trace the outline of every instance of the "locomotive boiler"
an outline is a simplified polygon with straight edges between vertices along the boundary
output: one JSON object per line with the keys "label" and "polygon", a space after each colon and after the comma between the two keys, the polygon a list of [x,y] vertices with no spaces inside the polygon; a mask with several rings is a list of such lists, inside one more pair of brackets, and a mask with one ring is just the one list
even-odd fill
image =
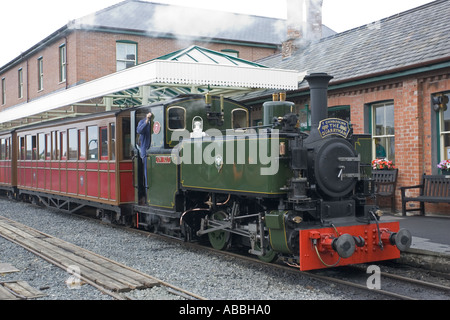
{"label": "locomotive boiler", "polygon": [[[399,230],[399,222],[381,223],[378,208],[369,201],[374,198],[372,180],[362,172],[360,155],[352,144],[353,132],[348,122],[338,119],[327,119],[327,88],[331,77],[326,74],[312,74],[307,77],[311,91],[311,133],[300,132],[298,115],[294,114],[294,104],[286,101],[272,101],[264,104],[263,126],[249,127],[248,109],[237,102],[219,97],[181,96],[171,101],[140,108],[131,112],[131,123],[137,125],[139,119],[149,112],[153,114],[152,145],[145,156],[148,160],[143,164],[137,160],[139,151],[135,148],[134,179],[137,190],[134,211],[136,226],[193,241],[206,237],[215,249],[244,248],[264,261],[272,261],[279,258],[306,270],[400,258],[400,251],[410,247],[412,235],[405,229]],[[144,186],[142,176],[146,171],[149,185]],[[132,140],[132,147],[139,141],[136,135]]]}

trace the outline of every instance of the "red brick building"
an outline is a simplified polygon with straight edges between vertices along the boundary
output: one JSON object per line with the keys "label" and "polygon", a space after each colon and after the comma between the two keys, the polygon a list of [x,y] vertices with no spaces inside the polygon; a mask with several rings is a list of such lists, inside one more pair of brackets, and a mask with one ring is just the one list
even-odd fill
{"label": "red brick building", "polygon": [[[286,20],[219,12],[174,6],[134,0],[127,0],[85,17],[70,22],[46,38],[0,69],[0,111],[13,106],[31,101],[58,90],[62,90],[156,58],[187,47],[193,44],[235,56],[250,61],[254,61],[280,52],[281,44],[285,36]],[[334,34],[331,30],[324,26],[324,35]]]}
{"label": "red brick building", "polygon": [[[372,159],[381,156],[394,161],[399,170],[398,187],[419,185],[423,174],[442,174],[436,165],[443,160],[450,160],[450,105],[448,101],[450,94],[450,0],[438,0],[425,5],[367,25],[322,39],[292,39],[284,45],[283,53],[257,62],[272,67],[312,72],[325,72],[335,77],[330,84],[329,99],[328,103],[330,116],[343,118],[351,121],[355,134],[371,134],[373,138]],[[296,102],[300,115],[309,103],[309,92],[305,81],[298,91],[287,93],[288,100]],[[257,121],[261,103],[270,96],[262,97],[249,95],[243,98],[254,107],[253,120]],[[442,204],[438,205],[426,204],[426,211],[450,214],[450,205]],[[375,139],[379,138],[385,152],[377,155]],[[397,187],[396,198],[397,210],[401,209],[401,191]],[[445,102],[439,106],[436,101],[440,99]],[[322,2],[319,0],[308,0],[312,2]]]}

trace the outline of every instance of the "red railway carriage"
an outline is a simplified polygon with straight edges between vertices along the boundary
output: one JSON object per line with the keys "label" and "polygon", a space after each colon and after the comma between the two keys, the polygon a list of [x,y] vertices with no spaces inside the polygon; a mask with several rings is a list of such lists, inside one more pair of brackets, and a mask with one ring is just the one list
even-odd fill
{"label": "red railway carriage", "polygon": [[17,153],[13,151],[16,150],[16,135],[15,131],[0,132],[0,190],[4,190],[7,192],[8,196],[12,197],[16,191],[17,183],[16,169],[17,161]]}
{"label": "red railway carriage", "polygon": [[34,201],[39,200],[47,205],[70,211],[75,211],[85,206],[97,207],[99,213],[116,212],[115,219],[120,218],[122,210],[126,205],[134,202],[135,198],[133,184],[133,168],[130,149],[130,124],[129,111],[116,111],[49,122],[17,129],[17,185],[21,194]]}

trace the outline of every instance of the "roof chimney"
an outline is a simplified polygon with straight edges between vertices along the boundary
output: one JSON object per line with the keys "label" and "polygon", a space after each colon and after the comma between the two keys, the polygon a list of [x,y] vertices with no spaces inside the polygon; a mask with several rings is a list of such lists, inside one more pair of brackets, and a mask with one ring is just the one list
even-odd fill
{"label": "roof chimney", "polygon": [[311,41],[322,39],[322,10],[323,0],[287,0],[288,19],[287,20],[287,39],[283,44],[283,58],[286,58],[290,56],[300,47]]}

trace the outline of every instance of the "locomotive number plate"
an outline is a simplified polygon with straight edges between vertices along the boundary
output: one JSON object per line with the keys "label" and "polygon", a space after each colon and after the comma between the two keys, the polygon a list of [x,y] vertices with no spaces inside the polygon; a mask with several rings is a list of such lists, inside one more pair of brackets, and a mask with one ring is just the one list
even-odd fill
{"label": "locomotive number plate", "polygon": [[156,163],[159,164],[170,164],[171,162],[171,157],[169,156],[157,156],[156,159]]}
{"label": "locomotive number plate", "polygon": [[350,126],[348,122],[344,120],[335,118],[331,118],[320,121],[318,129],[320,134],[322,138],[324,138],[331,135],[337,135],[346,138],[348,137],[350,130]]}

